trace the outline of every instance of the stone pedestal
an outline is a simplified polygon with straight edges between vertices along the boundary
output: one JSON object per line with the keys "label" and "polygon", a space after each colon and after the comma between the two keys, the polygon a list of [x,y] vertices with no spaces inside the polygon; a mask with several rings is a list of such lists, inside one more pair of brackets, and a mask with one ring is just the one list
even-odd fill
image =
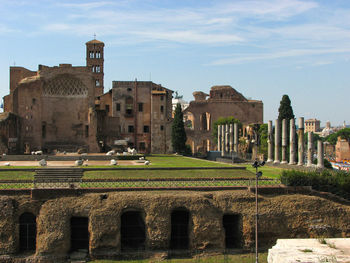
{"label": "stone pedestal", "polygon": [[279,121],[280,120],[276,119],[275,124],[275,156],[274,163],[279,164],[280,162],[280,144],[279,146],[280,130]]}
{"label": "stone pedestal", "polygon": [[304,118],[302,117],[299,118],[298,137],[298,165],[304,165]]}
{"label": "stone pedestal", "polygon": [[284,119],[282,121],[282,159],[281,164],[287,164],[287,121],[288,120]]}
{"label": "stone pedestal", "polygon": [[296,140],[296,133],[295,120],[294,118],[290,120],[290,159],[289,164],[291,165],[295,165],[296,163],[296,146],[295,148]]}
{"label": "stone pedestal", "polygon": [[272,122],[270,119],[268,122],[268,142],[267,140],[268,144],[268,157],[267,162],[273,162],[273,135]]}
{"label": "stone pedestal", "polygon": [[313,134],[312,132],[308,132],[308,140],[307,157],[307,166],[309,166],[309,167],[313,165]]}

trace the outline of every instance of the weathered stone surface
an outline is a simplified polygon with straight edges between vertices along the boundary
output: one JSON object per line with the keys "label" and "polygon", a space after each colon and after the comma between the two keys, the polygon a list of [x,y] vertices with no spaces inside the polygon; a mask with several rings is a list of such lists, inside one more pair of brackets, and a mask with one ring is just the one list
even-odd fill
{"label": "weathered stone surface", "polygon": [[[37,216],[37,241],[36,258],[52,256],[59,258],[67,256],[70,250],[70,217],[75,216],[89,218],[90,246],[89,251],[90,257],[115,256],[121,253],[120,234],[121,216],[124,211],[136,210],[140,212],[144,220],[146,228],[146,239],[145,248],[150,251],[161,250],[168,250],[171,230],[171,212],[176,208],[186,209],[190,212],[189,237],[191,251],[206,250],[223,250],[225,246],[224,230],[222,220],[224,214],[237,214],[242,217],[238,226],[240,234],[238,238],[242,248],[252,248],[254,245],[255,195],[247,191],[238,191],[196,192],[185,191],[167,192],[117,192],[102,196],[101,194],[87,194],[80,196],[62,197],[45,201],[35,201],[26,196],[0,197],[0,255],[15,253],[18,248],[18,217],[25,212],[30,212]],[[275,243],[278,238],[296,238],[317,237],[321,235],[332,237],[350,237],[350,207],[318,197],[295,194],[293,195],[267,196],[259,196],[259,238],[261,247],[269,247]]]}

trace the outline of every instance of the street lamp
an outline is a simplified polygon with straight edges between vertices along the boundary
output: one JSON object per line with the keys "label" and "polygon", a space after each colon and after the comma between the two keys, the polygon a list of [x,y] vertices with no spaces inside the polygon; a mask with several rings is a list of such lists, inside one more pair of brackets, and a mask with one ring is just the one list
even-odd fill
{"label": "street lamp", "polygon": [[256,211],[255,230],[255,249],[256,259],[256,263],[258,263],[258,178],[262,176],[262,172],[260,171],[258,171],[258,167],[264,166],[265,165],[265,161],[260,162],[256,159],[252,166],[256,169],[256,178],[255,199]]}

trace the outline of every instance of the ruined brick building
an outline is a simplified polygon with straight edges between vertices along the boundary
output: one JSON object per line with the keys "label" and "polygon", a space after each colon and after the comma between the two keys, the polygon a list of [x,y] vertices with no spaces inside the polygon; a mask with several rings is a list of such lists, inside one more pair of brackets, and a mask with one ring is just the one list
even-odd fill
{"label": "ruined brick building", "polygon": [[[115,147],[118,142],[123,141],[125,146],[133,147],[142,152],[165,153],[171,151],[170,143],[171,105],[172,91],[151,82],[128,81],[124,82],[113,82],[113,89],[104,94],[104,43],[95,39],[86,43],[86,66],[74,67],[68,63],[53,67],[39,65],[38,71],[31,71],[22,67],[10,67],[10,94],[4,97],[4,112],[13,114],[17,120],[16,132],[11,135],[11,140],[4,135],[1,143],[9,148],[9,139],[11,143],[12,150],[2,151],[13,153],[28,153],[34,150],[43,150],[49,152],[56,150],[65,151],[74,151],[81,149],[91,152],[104,151]],[[0,125],[5,126],[9,119],[4,115],[0,120],[7,120]]]}
{"label": "ruined brick building", "polygon": [[186,128],[187,142],[191,147],[193,153],[217,150],[217,146],[214,142],[212,132],[215,121],[222,117],[227,117],[232,116],[241,121],[243,125],[255,123],[263,124],[263,105],[262,101],[254,100],[249,100],[230,86],[213,86],[210,91],[210,95],[199,91],[193,93],[195,100],[190,102],[189,107],[184,110],[184,115],[186,120]]}

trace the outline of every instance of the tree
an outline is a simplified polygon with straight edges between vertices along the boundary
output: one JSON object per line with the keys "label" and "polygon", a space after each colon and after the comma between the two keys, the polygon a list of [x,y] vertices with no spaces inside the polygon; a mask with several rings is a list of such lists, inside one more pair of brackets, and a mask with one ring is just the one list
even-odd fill
{"label": "tree", "polygon": [[268,142],[267,144],[268,138],[268,124],[261,124],[258,131],[259,141],[259,153],[265,154],[263,155],[266,156],[267,156],[268,152]]}
{"label": "tree", "polygon": [[294,118],[294,115],[293,110],[291,104],[291,102],[288,95],[283,95],[281,102],[280,100],[279,114],[278,118],[280,121],[280,122],[284,119],[290,120],[290,119]]}
{"label": "tree", "polygon": [[334,145],[337,143],[337,139],[339,136],[343,139],[347,139],[345,140],[350,141],[350,128],[344,128],[335,133],[331,134],[324,139]]}
{"label": "tree", "polygon": [[218,133],[218,125],[231,124],[238,123],[238,128],[239,130],[242,129],[242,124],[239,120],[234,118],[233,116],[228,116],[230,117],[222,117],[218,118],[218,120],[214,122],[213,128],[213,132],[212,134],[214,138],[214,142],[217,143]]}
{"label": "tree", "polygon": [[172,144],[174,151],[181,154],[185,154],[187,151],[186,146],[186,142],[187,138],[184,126],[182,108],[181,110],[181,105],[179,102],[176,106],[175,111],[174,118],[172,126]]}

